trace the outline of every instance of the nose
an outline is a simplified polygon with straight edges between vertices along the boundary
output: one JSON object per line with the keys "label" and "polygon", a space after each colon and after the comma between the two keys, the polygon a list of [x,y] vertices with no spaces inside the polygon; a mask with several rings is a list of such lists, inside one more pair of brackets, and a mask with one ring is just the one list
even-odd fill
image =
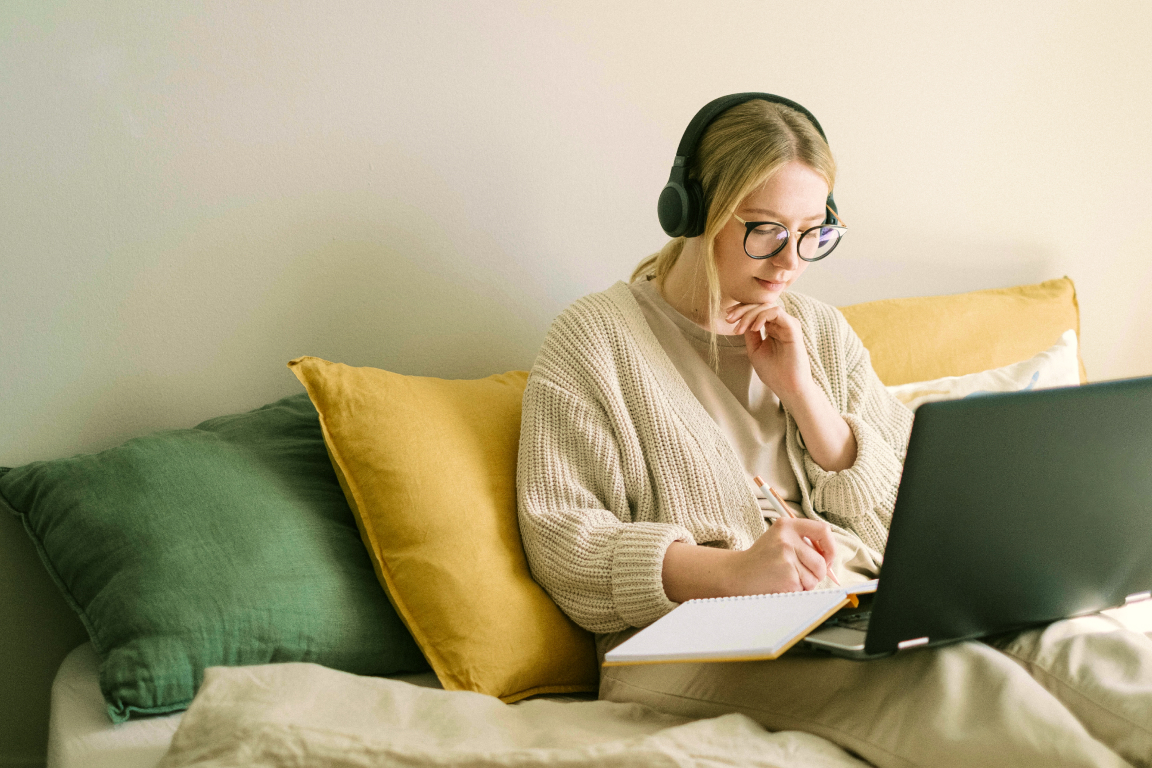
{"label": "nose", "polygon": [[800,237],[794,233],[790,233],[787,242],[782,250],[770,259],[777,267],[791,271],[797,268],[800,262],[798,250]]}

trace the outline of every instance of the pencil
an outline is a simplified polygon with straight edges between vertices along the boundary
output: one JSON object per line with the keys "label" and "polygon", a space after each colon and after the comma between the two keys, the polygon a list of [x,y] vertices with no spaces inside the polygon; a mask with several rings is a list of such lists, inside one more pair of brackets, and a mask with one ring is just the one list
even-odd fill
{"label": "pencil", "polygon": [[[777,491],[766,483],[760,476],[755,476],[754,481],[766,495],[768,499],[779,515],[793,518],[797,517],[791,510]],[[827,571],[828,577],[838,586],[842,586],[831,567]],[[818,547],[807,537],[803,537],[803,540],[815,549],[822,556],[824,555],[823,551]]]}

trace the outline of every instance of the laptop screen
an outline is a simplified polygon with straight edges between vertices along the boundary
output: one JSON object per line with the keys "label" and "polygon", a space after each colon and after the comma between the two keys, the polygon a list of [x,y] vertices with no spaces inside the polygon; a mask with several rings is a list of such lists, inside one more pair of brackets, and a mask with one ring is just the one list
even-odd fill
{"label": "laptop screen", "polygon": [[1152,377],[1048,390],[989,395],[923,405],[916,413],[866,643],[867,653],[892,652],[902,644],[937,644],[993,634],[1124,604],[1126,596],[1152,589]]}

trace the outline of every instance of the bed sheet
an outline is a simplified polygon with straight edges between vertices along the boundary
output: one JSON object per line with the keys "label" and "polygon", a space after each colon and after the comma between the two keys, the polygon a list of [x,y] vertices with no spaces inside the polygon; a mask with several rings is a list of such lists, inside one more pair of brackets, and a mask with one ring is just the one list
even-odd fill
{"label": "bed sheet", "polygon": [[[52,687],[47,762],[47,768],[155,768],[167,750],[184,714],[180,712],[169,715],[134,719],[118,724],[112,723],[107,714],[106,706],[99,688],[99,658],[89,642],[71,651],[59,668]],[[426,688],[442,688],[433,672],[418,673],[393,678]]]}
{"label": "bed sheet", "polygon": [[120,724],[113,724],[107,714],[107,709],[99,688],[99,658],[89,642],[69,653],[59,669],[52,686],[47,759],[47,768],[154,768],[166,751],[184,713],[130,720]]}
{"label": "bed sheet", "polygon": [[642,705],[592,700],[561,703],[534,698],[508,705],[493,697],[473,692],[431,690],[382,678],[360,677],[305,662],[206,669],[204,682],[181,723],[161,768],[280,768],[306,765],[310,768],[380,768],[390,766],[441,768],[620,768],[699,765],[751,768],[863,768],[867,765],[819,736],[793,731],[771,733],[743,714],[733,713],[697,720],[657,712]]}
{"label": "bed sheet", "polygon": [[[510,765],[561,764],[571,766],[637,765],[641,756],[697,752],[702,761],[716,764],[725,751],[745,749],[730,764],[845,768],[864,765],[820,738],[797,732],[769,734],[737,714],[676,725],[645,707],[594,701],[592,696],[535,697],[510,707],[480,694],[423,690],[442,688],[432,673],[394,677],[415,686],[397,686],[390,680],[354,676],[310,664],[285,664],[212,669],[190,712],[111,724],[98,685],[98,657],[87,643],[67,656],[53,685],[48,768],[155,768],[169,750],[178,727],[183,737],[168,756],[168,766],[280,765],[284,756],[305,748],[332,758],[312,765],[378,765],[394,756],[415,765],[471,765],[498,754]],[[1108,612],[1132,630],[1152,635],[1151,600]],[[556,709],[556,699],[573,703]],[[207,744],[216,755],[203,754]]]}

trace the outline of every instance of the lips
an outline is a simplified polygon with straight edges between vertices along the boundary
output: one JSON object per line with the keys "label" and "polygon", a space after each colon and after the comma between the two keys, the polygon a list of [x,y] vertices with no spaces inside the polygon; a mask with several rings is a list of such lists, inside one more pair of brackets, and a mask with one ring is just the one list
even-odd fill
{"label": "lips", "polygon": [[771,281],[759,278],[755,278],[762,287],[772,290],[777,290],[782,288],[786,285],[784,281]]}

